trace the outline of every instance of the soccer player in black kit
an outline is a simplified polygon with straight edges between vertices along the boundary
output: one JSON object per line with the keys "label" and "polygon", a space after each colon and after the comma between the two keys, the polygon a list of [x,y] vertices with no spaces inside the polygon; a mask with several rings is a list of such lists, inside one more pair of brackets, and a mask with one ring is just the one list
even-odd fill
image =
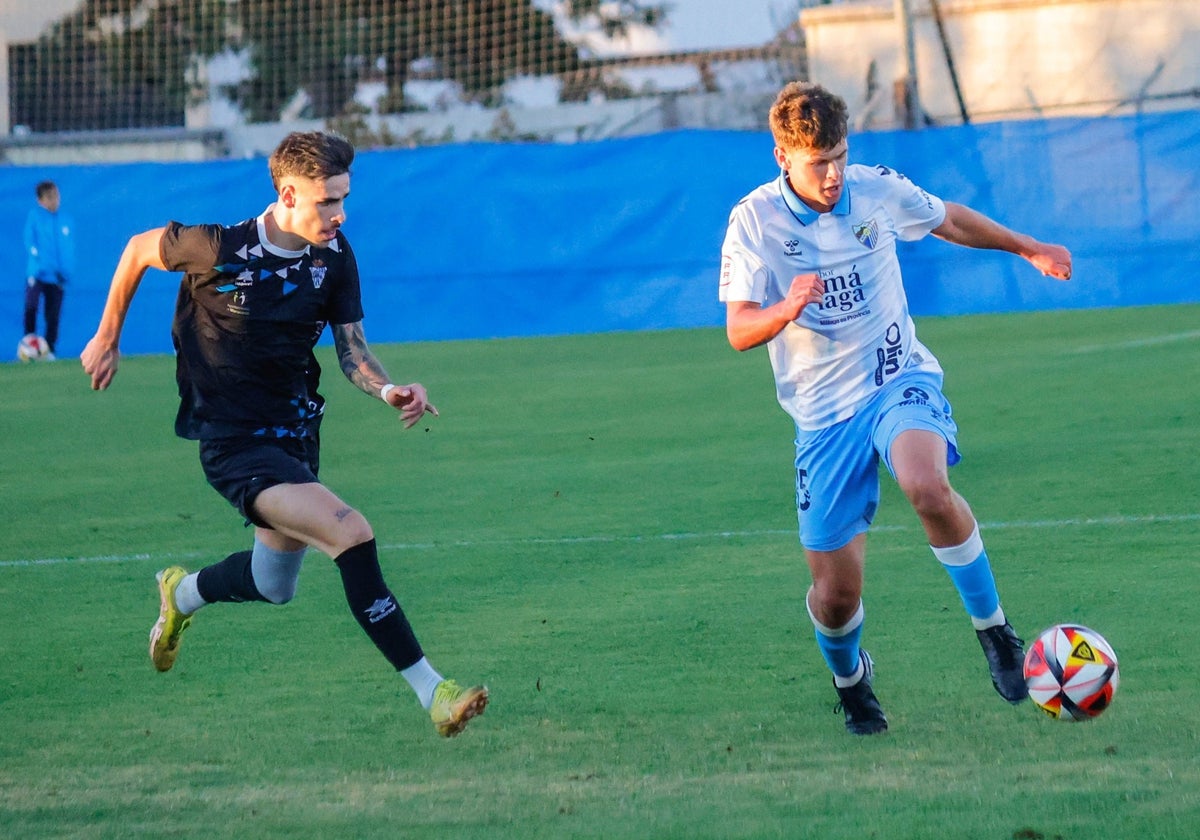
{"label": "soccer player in black kit", "polygon": [[147,268],[183,272],[173,323],[180,405],[175,426],[178,436],[199,441],[200,459],[208,482],[255,526],[253,547],[192,573],[174,565],[157,573],[161,613],[150,634],[150,657],[159,672],[173,667],[183,633],[200,607],[217,602],[263,601],[282,605],[294,596],[303,556],[310,546],[335,559],[351,611],[374,644],[410,684],[441,736],[455,736],[487,706],[486,686],[463,687],[443,677],[428,663],[405,615],[383,579],[372,527],[362,515],[319,482],[319,429],[325,401],[317,391],[320,369],[312,349],[328,324],[343,374],[361,390],[397,410],[407,429],[435,409],[421,383],[395,385],[364,338],[358,269],[350,245],[342,232],[354,150],[346,139],[320,131],[288,134],[269,158],[269,170],[278,197],[261,215],[229,226],[169,224],[131,237],[118,263],[98,329],[80,357],[94,390],[107,389],[118,369],[120,334],[133,297]]}

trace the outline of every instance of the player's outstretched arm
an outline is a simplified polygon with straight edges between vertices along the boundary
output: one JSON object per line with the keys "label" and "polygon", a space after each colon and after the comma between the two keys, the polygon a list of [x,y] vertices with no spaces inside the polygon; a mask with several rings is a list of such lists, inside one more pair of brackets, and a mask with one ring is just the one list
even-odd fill
{"label": "player's outstretched arm", "polygon": [[166,270],[159,252],[159,244],[165,228],[158,228],[133,236],[128,242],[115,270],[104,310],[97,331],[80,356],[83,369],[91,378],[92,390],[103,390],[109,386],[118,369],[120,336],[132,300],[147,269],[151,267]]}
{"label": "player's outstretched arm", "polygon": [[1071,252],[1064,246],[1042,242],[1030,236],[1013,231],[972,208],[952,202],[945,202],[946,216],[941,225],[933,230],[933,234],[946,241],[969,247],[1005,251],[1023,257],[1043,274],[1061,280],[1069,280],[1072,272]]}
{"label": "player's outstretched arm", "polygon": [[438,410],[429,400],[425,389],[419,382],[402,385],[394,385],[386,371],[367,345],[361,322],[332,326],[331,329],[341,369],[350,381],[366,393],[380,398],[386,403],[399,410],[406,429],[410,428],[418,422],[426,412],[438,417]]}

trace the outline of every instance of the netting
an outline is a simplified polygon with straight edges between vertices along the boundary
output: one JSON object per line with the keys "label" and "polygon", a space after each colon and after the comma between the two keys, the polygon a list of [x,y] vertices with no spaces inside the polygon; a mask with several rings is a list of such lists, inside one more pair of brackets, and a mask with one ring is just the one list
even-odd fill
{"label": "netting", "polygon": [[[609,101],[676,91],[715,91],[749,83],[738,67],[752,66],[764,89],[803,74],[803,54],[794,30],[759,48],[655,55],[655,36],[671,4],[621,0],[483,0],[87,0],[45,26],[34,40],[9,43],[10,124],[30,133],[174,126],[201,127],[307,118],[330,120],[368,114],[402,114],[466,104],[488,107]],[[9,0],[33,8],[39,0]]]}

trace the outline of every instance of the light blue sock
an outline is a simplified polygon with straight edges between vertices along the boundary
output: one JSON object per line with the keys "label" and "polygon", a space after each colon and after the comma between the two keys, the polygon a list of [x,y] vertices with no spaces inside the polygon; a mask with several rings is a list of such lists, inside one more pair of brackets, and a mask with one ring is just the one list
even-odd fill
{"label": "light blue sock", "polygon": [[251,563],[251,571],[256,587],[267,601],[278,605],[287,603],[293,599],[296,593],[302,562],[306,552],[304,547],[296,551],[288,552],[278,551],[269,547],[256,537],[252,550]]}
{"label": "light blue sock", "polygon": [[1000,608],[998,592],[977,524],[971,535],[962,545],[949,547],[930,547],[948,573],[977,630],[1004,623],[1004,615]]}
{"label": "light blue sock", "polygon": [[865,613],[861,600],[854,615],[846,624],[839,628],[829,628],[817,620],[807,602],[806,597],[806,607],[814,627],[818,647],[834,677],[835,684],[843,687],[854,684],[861,676],[860,642]]}

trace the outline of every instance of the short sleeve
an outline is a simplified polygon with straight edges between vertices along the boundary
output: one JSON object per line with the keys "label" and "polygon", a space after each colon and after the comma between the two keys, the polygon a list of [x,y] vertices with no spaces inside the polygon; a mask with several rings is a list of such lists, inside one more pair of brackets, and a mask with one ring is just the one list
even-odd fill
{"label": "short sleeve", "polygon": [[888,184],[890,201],[897,238],[908,241],[921,239],[941,224],[945,217],[945,204],[939,197],[929,193],[899,173],[881,167],[876,170],[881,172],[881,178]]}
{"label": "short sleeve", "polygon": [[210,272],[218,261],[222,228],[218,225],[206,225],[186,226],[172,220],[165,228],[159,244],[160,256],[166,269],[173,272],[177,271],[192,274]]}
{"label": "short sleeve", "polygon": [[718,295],[720,302],[741,301],[763,303],[766,297],[769,272],[755,252],[759,246],[754,242],[753,226],[746,221],[745,203],[736,207],[731,215],[722,249]]}
{"label": "short sleeve", "polygon": [[735,250],[722,252],[719,298],[720,302],[739,301],[747,301],[761,304],[765,301],[768,275],[767,270],[754,256],[743,250]]}

